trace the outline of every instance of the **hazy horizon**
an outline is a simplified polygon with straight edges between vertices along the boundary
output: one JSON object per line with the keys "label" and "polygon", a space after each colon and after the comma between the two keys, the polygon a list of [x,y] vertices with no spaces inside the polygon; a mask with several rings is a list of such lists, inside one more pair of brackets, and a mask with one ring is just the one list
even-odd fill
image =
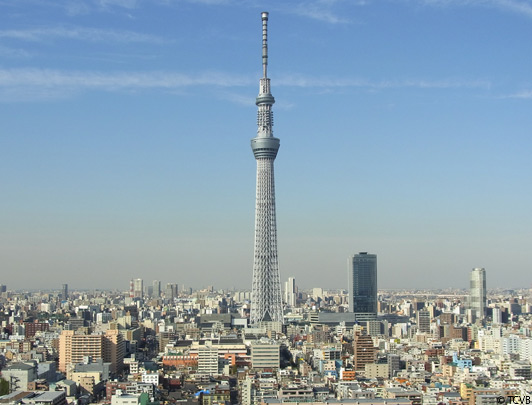
{"label": "hazy horizon", "polygon": [[188,285],[251,288],[256,168],[249,140],[256,135],[256,98],[261,74],[261,11],[269,11],[269,69],[274,103],[274,134],[282,142],[275,165],[280,281],[294,275],[301,286],[330,288],[347,284],[347,257],[362,250],[378,255],[378,288],[467,288],[472,267],[486,268],[488,288],[532,285],[532,256],[528,253],[532,234],[532,136],[532,57],[526,39],[532,37],[532,1],[386,0],[342,1],[202,1],[91,0],[43,2],[0,2],[0,151],[0,249],[1,281],[10,288],[53,288],[67,282],[71,286],[127,288],[128,280],[150,274],[151,279]]}

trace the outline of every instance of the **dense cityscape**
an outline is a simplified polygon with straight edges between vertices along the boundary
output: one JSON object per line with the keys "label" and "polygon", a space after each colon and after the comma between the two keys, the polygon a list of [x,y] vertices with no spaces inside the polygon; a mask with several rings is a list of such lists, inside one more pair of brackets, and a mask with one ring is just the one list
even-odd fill
{"label": "dense cityscape", "polygon": [[[499,291],[485,289],[486,271],[475,268],[471,273],[471,290],[409,291],[377,291],[370,304],[376,312],[351,312],[349,290],[324,291],[322,287],[300,292],[295,279],[288,278],[283,292],[284,322],[279,331],[249,325],[250,291],[218,291],[213,287],[193,291],[174,283],[148,282],[135,278],[124,291],[70,291],[66,284],[56,291],[24,292],[1,287],[1,320],[0,359],[2,378],[2,403],[107,403],[120,404],[183,403],[198,404],[233,403],[252,404],[271,403],[480,404],[498,403],[500,397],[527,396],[531,391],[532,329],[532,297],[529,290]],[[355,266],[351,269],[355,278],[369,278]],[[483,276],[479,289],[478,272]]]}
{"label": "dense cityscape", "polygon": [[250,141],[257,164],[254,260],[250,290],[219,290],[214,286],[198,289],[184,287],[179,280],[149,280],[146,275],[124,282],[124,291],[88,290],[62,283],[55,291],[20,291],[0,284],[0,404],[47,404],[54,405],[99,403],[116,405],[199,404],[275,404],[280,403],[410,405],[455,405],[530,404],[532,392],[532,290],[526,286],[513,290],[489,289],[489,269],[474,268],[468,273],[469,289],[411,290],[383,290],[378,287],[378,253],[360,251],[347,258],[346,285],[334,290],[317,287],[307,290],[298,287],[298,280],[292,276],[282,283],[278,264],[274,166],[281,141],[273,136],[273,98],[267,73],[268,59],[268,12],[262,12],[262,75],[257,99],[257,136]]}

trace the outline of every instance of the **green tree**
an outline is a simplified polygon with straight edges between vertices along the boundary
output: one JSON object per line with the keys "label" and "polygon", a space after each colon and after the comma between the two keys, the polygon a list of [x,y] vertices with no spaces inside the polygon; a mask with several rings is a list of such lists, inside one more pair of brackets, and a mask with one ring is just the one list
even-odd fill
{"label": "green tree", "polygon": [[2,378],[0,378],[0,396],[9,394],[9,382],[5,380]]}

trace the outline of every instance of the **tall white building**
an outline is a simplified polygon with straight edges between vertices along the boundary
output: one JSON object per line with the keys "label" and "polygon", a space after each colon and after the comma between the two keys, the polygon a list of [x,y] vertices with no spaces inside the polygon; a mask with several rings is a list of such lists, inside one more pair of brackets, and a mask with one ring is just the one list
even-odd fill
{"label": "tall white building", "polygon": [[293,308],[296,307],[297,295],[297,291],[294,277],[289,277],[287,282],[285,282],[285,301],[288,306]]}
{"label": "tall white building", "polygon": [[492,324],[502,324],[502,312],[500,308],[498,307],[494,307],[492,310]]}
{"label": "tall white building", "polygon": [[471,273],[470,280],[470,291],[469,308],[474,311],[475,314],[478,319],[483,319],[486,314],[487,301],[486,290],[486,273],[484,268],[474,268]]}
{"label": "tall white building", "polygon": [[207,341],[205,345],[199,348],[198,353],[198,373],[202,374],[217,375],[219,371],[219,363],[218,348],[212,346],[211,342]]}
{"label": "tall white building", "polygon": [[503,355],[517,354],[519,351],[520,347],[521,339],[518,335],[512,334],[508,335],[510,336],[502,337],[501,340],[501,351]]}
{"label": "tall white building", "polygon": [[131,284],[132,286],[132,294],[131,296],[135,298],[142,298],[143,296],[144,287],[143,284],[143,280],[139,278],[138,279],[134,279]]}
{"label": "tall white building", "polygon": [[279,369],[280,365],[280,345],[274,341],[261,341],[255,342],[251,345],[251,359],[252,367],[255,369],[259,368],[260,369],[264,368],[273,369]]}

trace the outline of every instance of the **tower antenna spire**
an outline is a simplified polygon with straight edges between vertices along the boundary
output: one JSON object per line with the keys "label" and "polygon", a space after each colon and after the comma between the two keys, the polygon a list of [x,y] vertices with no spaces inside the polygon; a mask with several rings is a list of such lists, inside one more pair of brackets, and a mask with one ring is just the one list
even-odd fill
{"label": "tower antenna spire", "polygon": [[277,327],[283,323],[282,303],[278,262],[274,175],[274,163],[281,141],[273,136],[273,115],[272,106],[275,101],[270,90],[270,80],[267,76],[268,53],[267,42],[267,30],[268,12],[262,12],[262,54],[263,76],[260,80],[260,89],[256,100],[257,110],[257,136],[251,140],[251,145],[257,164],[256,208],[255,213],[255,237],[252,294],[250,317],[251,324],[260,325],[265,322],[269,324],[273,322]]}
{"label": "tower antenna spire", "polygon": [[267,35],[267,31],[268,17],[269,13],[267,12],[262,12],[261,16],[262,18],[262,57],[263,73],[263,77],[267,79],[268,52]]}

